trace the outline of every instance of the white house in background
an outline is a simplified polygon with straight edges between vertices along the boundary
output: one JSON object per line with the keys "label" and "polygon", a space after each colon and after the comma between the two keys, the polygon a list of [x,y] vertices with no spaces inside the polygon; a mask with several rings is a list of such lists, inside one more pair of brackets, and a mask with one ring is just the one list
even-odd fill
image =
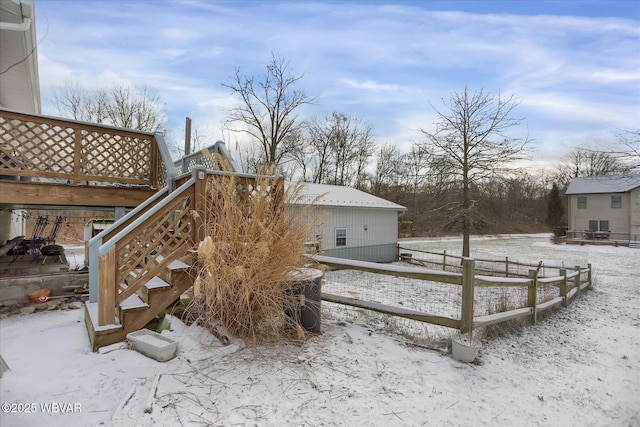
{"label": "white house in background", "polygon": [[573,178],[566,192],[568,199],[568,221],[569,237],[586,240],[601,240],[640,241],[640,174],[634,175],[601,176],[597,177]]}
{"label": "white house in background", "polygon": [[318,220],[315,227],[315,240],[323,255],[356,260],[376,262],[393,262],[397,256],[398,228],[398,216],[407,210],[405,207],[353,188],[326,184],[303,183],[298,201],[302,204],[313,204],[314,214]]}

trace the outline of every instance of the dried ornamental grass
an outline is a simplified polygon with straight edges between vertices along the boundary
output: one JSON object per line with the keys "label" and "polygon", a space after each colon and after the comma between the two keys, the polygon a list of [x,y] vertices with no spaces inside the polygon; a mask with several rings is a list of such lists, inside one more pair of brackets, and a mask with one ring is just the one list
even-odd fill
{"label": "dried ornamental grass", "polygon": [[206,324],[221,323],[228,332],[253,343],[280,338],[285,326],[294,326],[299,336],[302,330],[295,320],[285,316],[284,312],[299,303],[296,296],[291,291],[292,284],[287,284],[287,275],[294,269],[304,265],[304,243],[313,230],[312,216],[299,206],[294,208],[293,203],[298,196],[299,186],[285,190],[283,180],[269,173],[262,173],[252,182],[234,175],[210,176],[207,186],[207,205],[203,222],[205,238],[199,243],[198,250],[199,273],[194,286],[196,308]]}

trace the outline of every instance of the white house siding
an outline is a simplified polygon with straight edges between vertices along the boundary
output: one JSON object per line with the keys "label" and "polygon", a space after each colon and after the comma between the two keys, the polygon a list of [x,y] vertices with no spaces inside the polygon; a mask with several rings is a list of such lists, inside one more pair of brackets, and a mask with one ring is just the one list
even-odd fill
{"label": "white house siding", "polygon": [[640,188],[636,188],[630,192],[630,239],[636,241],[640,241]]}
{"label": "white house siding", "polygon": [[[589,230],[589,220],[595,220],[600,221],[605,220],[609,221],[609,229],[600,231],[610,231],[613,233],[630,233],[630,227],[629,221],[631,208],[631,197],[630,193],[613,193],[616,195],[620,195],[622,200],[622,208],[611,208],[611,199],[612,193],[607,193],[603,194],[593,194],[571,195],[569,198],[569,228],[576,231]],[[585,209],[578,209],[578,197],[586,197],[587,204]],[[640,206],[635,206],[636,199],[634,202],[634,207],[636,211],[640,210]]]}
{"label": "white house siding", "polygon": [[[325,256],[330,256],[364,261],[381,262],[389,262],[395,260],[397,247],[397,225],[398,211],[387,209],[336,207],[317,206],[318,213],[321,217],[322,223],[316,227],[316,235],[320,237],[320,248]],[[342,227],[347,230],[346,246],[336,246],[335,230]]]}

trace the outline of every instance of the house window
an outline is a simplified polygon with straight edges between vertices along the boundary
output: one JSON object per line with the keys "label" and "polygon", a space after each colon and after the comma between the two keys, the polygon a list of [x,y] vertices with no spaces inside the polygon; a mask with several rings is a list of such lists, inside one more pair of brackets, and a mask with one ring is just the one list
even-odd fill
{"label": "house window", "polygon": [[620,195],[612,195],[611,198],[611,208],[622,208],[622,196]]}
{"label": "house window", "polygon": [[578,196],[577,199],[577,208],[580,209],[586,209],[587,207],[587,197],[585,196]]}
{"label": "house window", "polygon": [[335,246],[338,247],[342,246],[346,246],[347,238],[347,229],[345,228],[337,228],[335,231],[336,241]]}
{"label": "house window", "polygon": [[589,220],[589,231],[594,231],[592,232],[598,231],[598,220]]}
{"label": "house window", "polygon": [[609,231],[609,221],[607,220],[600,220],[599,225],[600,223],[600,231]]}

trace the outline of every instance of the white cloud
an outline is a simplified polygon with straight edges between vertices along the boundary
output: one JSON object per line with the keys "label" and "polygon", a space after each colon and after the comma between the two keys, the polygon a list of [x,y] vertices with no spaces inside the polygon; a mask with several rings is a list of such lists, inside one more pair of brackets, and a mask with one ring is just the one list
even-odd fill
{"label": "white cloud", "polygon": [[195,40],[201,37],[201,33],[189,29],[181,28],[164,28],[160,30],[161,36],[171,43],[183,43]]}
{"label": "white cloud", "polygon": [[473,88],[483,87],[492,92],[514,93],[524,99],[519,109],[529,123],[539,145],[586,136],[583,132],[611,132],[616,128],[639,128],[640,105],[640,27],[637,19],[512,15],[430,11],[428,3],[385,4],[349,2],[252,2],[246,3],[189,1],[152,3],[144,2],[101,2],[89,4],[59,1],[38,3],[38,30],[48,21],[49,34],[39,48],[40,70],[43,98],[51,87],[66,84],[70,78],[101,86],[123,80],[156,89],[179,127],[188,113],[218,128],[225,109],[236,101],[220,84],[228,81],[237,66],[246,74],[261,77],[272,52],[290,59],[293,72],[305,75],[299,85],[321,105],[303,111],[305,116],[340,111],[370,122],[379,142],[395,142],[402,145],[417,137],[416,128],[428,126],[432,107],[466,84]]}

